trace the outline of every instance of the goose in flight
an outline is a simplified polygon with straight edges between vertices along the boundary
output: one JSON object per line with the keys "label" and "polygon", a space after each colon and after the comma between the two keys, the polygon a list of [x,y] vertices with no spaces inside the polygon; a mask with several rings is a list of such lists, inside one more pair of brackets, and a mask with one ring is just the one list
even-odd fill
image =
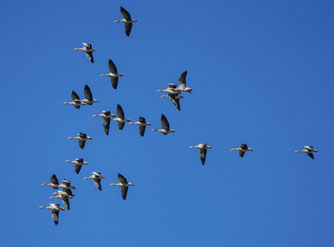
{"label": "goose in flight", "polygon": [[125,32],[127,36],[129,36],[131,32],[132,27],[132,23],[137,22],[139,21],[135,19],[132,19],[129,12],[122,7],[120,7],[120,10],[123,17],[123,19],[117,20],[114,21],[114,23],[120,22],[125,23]]}
{"label": "goose in flight", "polygon": [[180,104],[180,99],[184,97],[185,96],[180,96],[182,95],[168,93],[167,95],[163,95],[160,97],[168,97],[175,106],[179,111],[181,110],[180,107],[181,109]]}
{"label": "goose in flight", "polygon": [[192,91],[192,89],[186,86],[186,81],[187,71],[184,71],[180,76],[178,79],[179,83],[178,88],[176,88],[182,92],[186,92],[191,93]]}
{"label": "goose in flight", "polygon": [[62,182],[63,183],[59,185],[59,188],[62,188],[64,192],[66,192],[68,195],[73,196],[75,195],[72,193],[72,189],[76,189],[76,187],[75,186],[71,186],[71,181],[67,180],[68,179],[63,179]]}
{"label": "goose in flight", "polygon": [[314,155],[313,154],[314,152],[318,152],[318,150],[314,149],[313,146],[304,146],[304,149],[300,150],[296,150],[295,152],[302,152],[307,154],[310,158],[314,159]]}
{"label": "goose in flight", "polygon": [[176,131],[172,129],[170,129],[169,123],[165,115],[163,114],[161,114],[161,124],[162,128],[160,129],[152,129],[152,131],[157,131],[163,134],[164,135],[166,135],[170,133],[174,133]]}
{"label": "goose in flight", "polygon": [[61,205],[57,203],[52,203],[50,204],[48,205],[50,206],[41,206],[38,208],[42,208],[51,210],[52,217],[55,224],[56,225],[58,225],[59,219],[59,211],[62,211],[66,209],[59,206]]}
{"label": "goose in flight", "polygon": [[101,76],[111,77],[111,83],[113,88],[117,90],[118,82],[119,77],[125,76],[123,74],[119,73],[118,74],[117,68],[113,61],[110,58],[108,64],[109,67],[109,71],[111,71],[107,74],[101,74]]}
{"label": "goose in flight", "polygon": [[188,148],[195,148],[200,149],[200,152],[199,152],[202,165],[204,165],[206,160],[207,149],[211,149],[212,147],[213,146],[209,146],[206,144],[199,144],[195,146],[191,146]]}
{"label": "goose in flight", "polygon": [[70,210],[70,206],[69,199],[71,199],[76,195],[72,194],[74,195],[69,195],[67,192],[58,190],[57,192],[51,193],[57,196],[51,196],[50,199],[54,199],[58,198],[61,199],[65,207],[69,210]]}
{"label": "goose in flight", "polygon": [[92,44],[88,43],[82,43],[83,45],[83,47],[79,48],[74,48],[74,50],[79,50],[84,51],[87,57],[91,63],[94,63],[93,52],[94,51],[95,51],[97,50],[92,48]]}
{"label": "goose in flight", "polygon": [[168,94],[173,94],[177,95],[181,93],[182,92],[178,89],[176,84],[170,83],[169,82],[168,87],[169,88],[161,90],[157,90],[157,92],[164,92]]}
{"label": "goose in flight", "polygon": [[72,95],[71,93],[72,101],[70,102],[64,102],[64,104],[68,104],[73,105],[76,109],[80,109],[81,104],[82,105],[86,105],[85,103],[80,100],[80,98],[76,92],[72,90]]}
{"label": "goose in flight", "polygon": [[101,112],[103,113],[94,115],[91,117],[100,117],[104,118],[102,120],[103,127],[106,134],[107,135],[109,135],[110,123],[112,117],[116,117],[116,115],[115,114],[111,114],[110,111],[103,111]]}
{"label": "goose in flight", "polygon": [[93,138],[88,136],[84,133],[79,133],[77,136],[73,137],[68,137],[67,140],[69,140],[73,139],[78,140],[78,145],[79,143],[80,148],[84,149],[86,141],[88,140],[92,140]]}
{"label": "goose in flight", "polygon": [[83,179],[87,180],[88,179],[93,179],[93,181],[96,187],[101,191],[102,189],[101,183],[101,179],[106,178],[100,174],[102,173],[100,172],[92,172],[92,175],[89,177],[84,177]]}
{"label": "goose in flight", "polygon": [[59,187],[59,182],[56,175],[54,174],[53,174],[50,179],[50,182],[52,183],[43,183],[40,185],[45,186],[49,186],[54,189],[58,189]]}
{"label": "goose in flight", "polygon": [[71,163],[75,164],[75,171],[78,175],[83,165],[89,165],[89,163],[85,162],[84,159],[80,158],[78,158],[74,160],[67,160],[64,162]]}
{"label": "goose in flight", "polygon": [[121,182],[117,183],[112,183],[109,185],[114,186],[120,186],[121,188],[121,195],[124,201],[125,200],[126,200],[128,189],[129,186],[133,186],[135,184],[127,182],[127,180],[124,176],[119,173],[118,174],[118,180]]}
{"label": "goose in flight", "polygon": [[253,151],[253,149],[248,147],[248,145],[246,144],[241,144],[240,147],[236,148],[233,148],[229,151],[237,151],[238,149],[239,153],[239,156],[242,157],[244,156],[245,152],[249,151]]}
{"label": "goose in flight", "polygon": [[133,124],[135,125],[139,125],[139,132],[142,137],[144,136],[146,128],[147,125],[151,125],[151,123],[145,121],[147,120],[145,118],[140,116],[141,117],[139,117],[137,122],[131,122],[128,124],[133,125]]}
{"label": "goose in flight", "polygon": [[88,85],[85,85],[84,92],[85,99],[81,100],[81,102],[88,105],[92,105],[94,103],[99,102],[99,100],[93,99],[93,96],[91,91]]}
{"label": "goose in flight", "polygon": [[117,108],[117,117],[113,119],[110,120],[117,122],[118,122],[118,126],[121,131],[124,128],[125,124],[125,122],[129,122],[131,121],[130,119],[126,119],[124,116],[124,112],[121,106],[118,103]]}

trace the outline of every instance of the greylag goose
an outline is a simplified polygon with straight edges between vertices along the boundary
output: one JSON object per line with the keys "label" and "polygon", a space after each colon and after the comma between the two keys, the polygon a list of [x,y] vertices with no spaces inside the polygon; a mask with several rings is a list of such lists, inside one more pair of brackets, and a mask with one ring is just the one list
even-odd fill
{"label": "greylag goose", "polygon": [[127,36],[129,36],[132,28],[132,24],[133,22],[137,22],[137,20],[136,19],[132,19],[129,12],[122,7],[120,7],[120,10],[123,17],[123,19],[119,20],[115,20],[114,23],[120,22],[125,23],[125,32]]}
{"label": "greylag goose", "polygon": [[164,92],[169,94],[173,94],[177,95],[181,93],[181,92],[178,88],[177,90],[177,85],[172,83],[170,83],[169,82],[168,87],[169,88],[161,90],[157,90],[157,92]]}
{"label": "greylag goose", "polygon": [[253,151],[253,149],[248,147],[247,144],[241,144],[240,147],[236,148],[233,148],[229,151],[234,151],[238,150],[239,152],[239,156],[242,157],[244,156],[245,152],[249,151]]}
{"label": "greylag goose", "polygon": [[191,93],[192,91],[192,89],[186,86],[186,81],[187,71],[184,71],[180,76],[178,79],[179,82],[178,89],[179,90],[182,92],[186,92]]}
{"label": "greylag goose", "polygon": [[124,76],[123,74],[119,73],[118,73],[116,65],[115,65],[111,59],[110,58],[108,64],[109,68],[109,71],[111,71],[107,74],[101,74],[101,76],[106,76],[111,78],[111,83],[113,88],[116,89],[117,89],[118,83],[118,78]]}
{"label": "greylag goose", "polygon": [[151,125],[151,123],[145,121],[147,120],[145,118],[140,116],[141,117],[139,117],[137,122],[131,122],[128,124],[133,125],[133,124],[135,125],[139,125],[139,132],[142,137],[144,136],[146,128],[147,125]]}
{"label": "greylag goose", "polygon": [[124,112],[121,106],[118,103],[117,108],[117,117],[113,119],[110,120],[117,122],[118,122],[118,126],[121,131],[124,128],[125,124],[125,122],[129,122],[131,121],[130,119],[126,119],[124,116]]}
{"label": "greylag goose", "polygon": [[71,186],[71,181],[67,180],[68,179],[63,179],[62,182],[63,183],[59,185],[59,188],[62,188],[64,192],[66,192],[68,195],[73,196],[75,195],[72,193],[72,189],[76,189],[76,187],[75,186]]}
{"label": "greylag goose", "polygon": [[300,150],[296,150],[295,152],[302,152],[307,154],[310,158],[314,159],[314,155],[313,154],[314,152],[318,152],[318,150],[314,149],[313,146],[304,146],[304,149]]}
{"label": "greylag goose", "polygon": [[67,160],[64,162],[71,163],[75,164],[75,171],[78,175],[83,165],[89,165],[89,163],[85,162],[84,159],[80,158],[78,158],[74,160]]}
{"label": "greylag goose", "polygon": [[74,48],[74,50],[79,50],[84,51],[88,59],[93,63],[94,63],[93,52],[94,51],[95,51],[97,50],[92,48],[92,44],[87,43],[83,43],[82,42],[83,46],[82,48]]}
{"label": "greylag goose", "polygon": [[102,113],[100,114],[94,115],[91,117],[101,117],[103,118],[102,122],[104,130],[107,136],[108,134],[109,136],[110,123],[111,117],[116,117],[116,115],[115,114],[111,114],[110,111],[102,111]]}
{"label": "greylag goose", "polygon": [[164,135],[166,135],[170,133],[174,133],[176,131],[172,129],[170,129],[169,123],[165,115],[163,114],[161,114],[161,124],[162,128],[160,129],[152,129],[152,131],[157,131],[163,134]]}
{"label": "greylag goose", "polygon": [[200,149],[200,157],[202,165],[204,165],[206,160],[207,149],[211,149],[212,147],[213,146],[209,146],[206,144],[199,144],[195,146],[191,146],[188,148],[195,148]]}
{"label": "greylag goose", "polygon": [[64,102],[64,104],[68,104],[73,105],[76,109],[80,109],[81,104],[82,105],[86,105],[85,103],[80,100],[80,98],[76,92],[72,90],[72,95],[71,93],[72,101],[70,102]]}
{"label": "greylag goose", "polygon": [[40,185],[45,186],[49,186],[54,189],[58,189],[59,187],[59,182],[56,175],[54,174],[53,174],[50,179],[51,183],[43,183]]}
{"label": "greylag goose", "polygon": [[160,97],[168,97],[175,106],[179,111],[181,110],[180,107],[180,99],[184,97],[183,96],[175,94],[168,93],[167,95],[163,95]]}
{"label": "greylag goose", "polygon": [[73,137],[68,137],[67,140],[69,140],[73,139],[78,140],[78,145],[79,143],[80,148],[84,149],[86,141],[88,140],[92,140],[93,138],[88,136],[84,133],[79,133],[77,136]]}
{"label": "greylag goose", "polygon": [[93,99],[93,96],[91,91],[88,85],[85,85],[84,92],[85,99],[81,100],[81,102],[88,105],[92,105],[94,103],[99,102],[99,100]]}
{"label": "greylag goose", "polygon": [[57,196],[51,196],[50,199],[55,199],[57,198],[61,199],[65,207],[69,210],[70,210],[70,206],[69,199],[72,199],[74,195],[75,194],[71,195],[70,195],[64,191],[57,190],[59,191],[52,193]]}
{"label": "greylag goose", "polygon": [[121,182],[117,183],[112,183],[109,185],[114,186],[120,186],[121,188],[121,195],[124,201],[125,200],[126,200],[128,189],[129,186],[133,186],[135,184],[131,183],[128,183],[126,178],[122,175],[119,172],[118,174],[118,180]]}
{"label": "greylag goose", "polygon": [[58,225],[59,219],[59,211],[62,211],[66,209],[59,206],[61,205],[57,203],[56,204],[52,203],[48,206],[40,206],[40,208],[48,209],[51,210],[52,217],[55,224],[56,225]]}
{"label": "greylag goose", "polygon": [[106,178],[100,174],[102,173],[100,172],[92,172],[92,175],[89,177],[85,177],[82,179],[93,179],[93,181],[96,187],[101,191],[102,189],[101,183],[101,179]]}

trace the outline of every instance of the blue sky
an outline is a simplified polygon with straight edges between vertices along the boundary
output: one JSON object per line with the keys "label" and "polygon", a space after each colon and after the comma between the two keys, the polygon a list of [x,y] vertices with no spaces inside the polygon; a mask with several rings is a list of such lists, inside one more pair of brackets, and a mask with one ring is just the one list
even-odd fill
{"label": "blue sky", "polygon": [[[333,246],[334,215],[332,147],[334,119],[332,114],[334,103],[333,92],[334,22],[332,1],[283,0],[167,1],[32,1],[14,1],[2,3],[0,18],[2,24],[2,57],[0,61],[3,101],[0,107],[3,118],[0,124],[2,131],[2,204],[0,229],[3,243],[9,246],[90,246],[95,243],[101,246],[201,246],[258,247]],[[164,136],[148,128],[145,138],[140,138],[137,127],[128,125],[121,131],[112,123],[110,136],[105,135],[100,120],[90,117],[106,109],[115,112],[117,104],[121,104],[128,118],[136,121],[140,114],[156,127],[160,127],[160,113],[165,114],[176,133]],[[55,228],[49,212],[37,207],[54,201],[48,198],[54,190],[39,185],[47,180],[54,172],[59,179],[67,178],[77,187],[70,211],[61,212],[59,225]],[[154,91],[167,87],[167,83],[175,82],[184,69],[188,71],[187,81],[194,92],[181,101],[182,112],[178,112],[170,102]],[[71,89],[82,96],[85,83],[89,85],[99,103],[77,110],[62,103],[70,100]],[[110,57],[125,76],[120,79],[118,91],[112,88],[109,79],[98,76],[108,71],[107,61]],[[138,22],[134,24],[130,38],[125,36],[123,25],[112,21],[121,18],[119,6],[125,7]],[[118,171],[136,185],[129,190],[127,201],[122,201],[119,189],[108,185],[117,181]],[[90,63],[82,52],[72,51],[83,42],[92,43],[97,50],[94,64]],[[65,140],[81,131],[95,138],[82,151],[75,142]],[[213,146],[208,152],[207,163],[202,167],[197,151],[187,147],[203,142]],[[91,181],[81,180],[85,176],[89,176],[92,171],[101,171],[106,178],[102,183],[103,191],[98,191]],[[84,157],[92,165],[83,168],[79,175],[75,174],[73,166],[63,161]],[[314,145],[319,151],[313,161],[306,155],[292,152],[305,145]],[[236,152],[228,150],[245,142],[255,150],[241,159]]]}

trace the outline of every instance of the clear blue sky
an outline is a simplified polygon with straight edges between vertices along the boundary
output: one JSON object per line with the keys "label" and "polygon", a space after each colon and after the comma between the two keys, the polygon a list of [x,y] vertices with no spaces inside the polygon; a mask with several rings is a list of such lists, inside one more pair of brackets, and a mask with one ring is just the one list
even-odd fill
{"label": "clear blue sky", "polygon": [[[2,4],[0,11],[1,31],[1,58],[0,62],[2,87],[1,122],[2,205],[0,210],[2,243],[7,246],[119,246],[168,247],[172,246],[285,247],[332,247],[334,243],[334,188],[332,150],[334,118],[333,111],[334,1],[283,0],[165,1],[63,1],[33,1],[13,0]],[[100,120],[90,117],[106,109],[115,112],[117,104],[121,104],[127,117],[135,121],[140,114],[156,127],[160,127],[160,114],[165,113],[176,133],[165,136],[147,129],[146,137],[140,138],[137,127],[128,125],[120,132],[112,122],[110,137],[105,135]],[[48,199],[53,190],[39,184],[48,181],[53,172],[60,178],[67,178],[77,187],[70,211],[61,212],[59,225],[55,228],[49,211],[37,208],[55,201]],[[168,82],[175,82],[184,69],[188,71],[188,81],[194,92],[182,100],[182,111],[178,112],[172,104],[154,91],[167,87]],[[71,89],[82,95],[85,83],[89,85],[95,97],[102,102],[77,110],[62,103],[70,100]],[[122,4],[139,22],[135,23],[130,37],[125,36],[123,25],[112,21],[121,18],[119,9]],[[109,79],[98,76],[108,71],[107,61],[111,57],[124,77],[120,79],[118,91],[112,88]],[[117,181],[118,171],[136,185],[130,188],[127,201],[122,201],[119,189],[107,184]],[[72,51],[83,42],[92,43],[97,50],[94,64],[90,63],[82,52]],[[95,138],[82,151],[75,142],[65,140],[81,131]],[[213,146],[208,152],[207,163],[202,167],[197,151],[187,147],[203,142]],[[89,176],[92,171],[101,171],[107,178],[102,182],[103,192],[98,191],[91,181],[81,180],[85,176]],[[84,157],[92,165],[83,168],[79,175],[75,174],[73,166],[63,161]],[[313,161],[306,155],[292,152],[305,145],[314,145],[319,151]],[[241,159],[236,152],[228,150],[245,142],[255,150]]]}

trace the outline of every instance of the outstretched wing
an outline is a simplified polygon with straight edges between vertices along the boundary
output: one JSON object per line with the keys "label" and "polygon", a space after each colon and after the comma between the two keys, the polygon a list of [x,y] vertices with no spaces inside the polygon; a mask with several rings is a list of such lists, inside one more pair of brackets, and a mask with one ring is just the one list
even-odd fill
{"label": "outstretched wing", "polygon": [[57,178],[55,174],[53,174],[50,179],[51,183],[58,185],[59,185],[58,179]]}
{"label": "outstretched wing", "polygon": [[94,63],[93,52],[91,51],[89,52],[85,51],[85,53],[87,57],[91,62],[92,63]]}
{"label": "outstretched wing", "polygon": [[200,157],[202,165],[204,165],[206,160],[207,149],[205,148],[201,149],[200,150]]}
{"label": "outstretched wing", "polygon": [[117,74],[118,72],[117,73],[117,68],[113,61],[110,59],[109,60],[108,64],[110,72],[113,72],[111,73]]}
{"label": "outstretched wing", "polygon": [[111,83],[113,88],[116,89],[117,89],[119,77],[111,77]]}
{"label": "outstretched wing", "polygon": [[110,118],[103,118],[102,122],[104,129],[104,130],[107,136],[108,134],[109,136],[110,122],[111,121]]}
{"label": "outstretched wing", "polygon": [[81,149],[84,149],[86,141],[84,140],[78,140],[78,143]]}
{"label": "outstretched wing", "polygon": [[75,165],[75,171],[78,175],[79,174],[82,167],[82,165]]}
{"label": "outstretched wing", "polygon": [[57,224],[58,226],[59,218],[59,211],[57,210],[52,210],[51,212],[53,220],[56,226]]}
{"label": "outstretched wing", "polygon": [[244,156],[245,152],[241,150],[239,150],[239,156],[242,157]]}
{"label": "outstretched wing", "polygon": [[121,183],[126,184],[128,183],[127,180],[122,174],[118,173],[118,179]]}
{"label": "outstretched wing", "polygon": [[129,36],[131,32],[132,28],[132,22],[129,22],[125,23],[125,32],[127,36]]}
{"label": "outstretched wing", "polygon": [[76,92],[72,90],[72,92],[71,96],[73,101],[80,100],[80,98]]}
{"label": "outstretched wing", "polygon": [[131,16],[129,12],[122,7],[120,7],[120,10],[122,15],[125,19],[129,21],[130,19],[131,21]]}
{"label": "outstretched wing", "polygon": [[94,100],[93,99],[92,93],[88,85],[85,85],[84,92],[85,99],[89,100],[90,101]]}
{"label": "outstretched wing", "polygon": [[146,128],[146,125],[139,125],[139,132],[141,136],[144,136]]}
{"label": "outstretched wing", "polygon": [[124,112],[121,106],[118,104],[117,107],[117,112],[116,110],[117,114],[117,117],[123,119],[124,119]]}
{"label": "outstretched wing", "polygon": [[95,179],[93,180],[96,187],[101,191],[102,191],[101,180],[102,179]]}
{"label": "outstretched wing", "polygon": [[186,81],[187,71],[184,71],[180,76],[178,79],[179,83],[179,87],[183,89],[186,88]]}
{"label": "outstretched wing", "polygon": [[62,198],[62,201],[65,207],[69,210],[70,210],[70,206],[69,199],[67,198]]}
{"label": "outstretched wing", "polygon": [[307,154],[310,158],[314,159],[314,157],[313,153],[307,153]]}
{"label": "outstretched wing", "polygon": [[125,200],[126,200],[128,190],[128,186],[121,186],[121,195],[124,201]]}
{"label": "outstretched wing", "polygon": [[169,123],[165,115],[163,114],[161,114],[161,122],[162,128],[168,131],[169,129]]}

